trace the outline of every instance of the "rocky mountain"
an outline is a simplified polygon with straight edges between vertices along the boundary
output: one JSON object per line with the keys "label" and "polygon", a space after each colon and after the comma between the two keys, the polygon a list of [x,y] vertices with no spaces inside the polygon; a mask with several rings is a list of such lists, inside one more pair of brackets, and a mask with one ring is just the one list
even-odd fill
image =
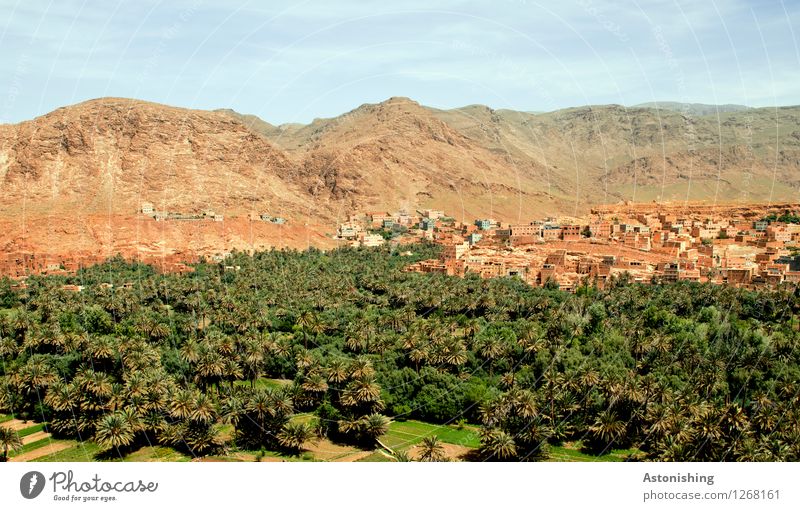
{"label": "rocky mountain", "polygon": [[[106,98],[62,108],[28,122],[0,126],[0,228],[4,234],[0,246],[5,252],[26,251],[54,251],[60,253],[75,251],[130,252],[173,253],[177,251],[216,252],[244,246],[256,246],[251,227],[233,221],[218,225],[204,222],[157,222],[137,213],[143,202],[151,202],[158,211],[189,214],[210,210],[229,218],[244,218],[252,210],[295,219],[295,225],[313,224],[318,215],[298,174],[298,166],[269,140],[227,114],[183,109],[125,99]],[[259,227],[270,243],[304,246],[311,234]]]}
{"label": "rocky mountain", "polygon": [[5,197],[0,202],[0,212],[14,212],[24,203],[29,212],[94,212],[134,213],[144,200],[166,211],[196,212],[205,209],[238,211],[280,200],[290,207],[307,207],[306,195],[295,181],[296,166],[265,138],[225,114],[183,109],[124,99],[102,99],[60,109],[28,122],[0,127],[0,179]]}
{"label": "rocky mountain", "polygon": [[[81,236],[81,247],[102,241],[111,250],[122,241],[135,246],[139,234],[146,231],[145,241],[170,246],[167,229],[181,229],[180,239],[194,239],[196,247],[255,245],[254,239],[297,245],[320,239],[351,212],[378,209],[436,207],[463,219],[485,216],[520,222],[545,213],[579,215],[595,204],[655,200],[760,201],[797,200],[800,189],[800,107],[737,109],[700,116],[679,108],[624,107],[617,105],[586,106],[545,113],[518,112],[475,105],[449,110],[430,109],[406,98],[393,98],[378,104],[366,104],[340,116],[308,123],[275,126],[257,117],[228,110],[196,111],[126,99],[104,98],[62,108],[28,122],[0,126],[0,224],[11,236],[7,250],[46,239],[57,248],[60,237]],[[145,200],[163,211],[193,213],[208,209],[226,215],[223,227],[165,227],[160,230],[131,229],[130,220]],[[242,221],[252,211],[286,217],[298,232],[270,232]],[[98,235],[98,217],[113,226]],[[216,229],[215,237],[204,239],[207,229]]]}
{"label": "rocky mountain", "polygon": [[665,101],[658,101],[654,102],[643,103],[633,106],[640,108],[650,108],[675,111],[688,115],[698,116],[715,115],[719,113],[727,113],[747,110],[751,108],[747,106],[734,104],[727,104],[719,105],[696,103],[688,103]]}
{"label": "rocky mountain", "polygon": [[751,109],[707,116],[693,116],[670,110],[603,105],[572,108],[537,115],[477,107],[435,112],[438,117],[485,146],[519,160],[535,161],[549,168],[550,184],[559,184],[561,189],[578,198],[579,206],[599,202],[667,200],[750,201],[795,200],[800,196],[800,138],[800,107]]}

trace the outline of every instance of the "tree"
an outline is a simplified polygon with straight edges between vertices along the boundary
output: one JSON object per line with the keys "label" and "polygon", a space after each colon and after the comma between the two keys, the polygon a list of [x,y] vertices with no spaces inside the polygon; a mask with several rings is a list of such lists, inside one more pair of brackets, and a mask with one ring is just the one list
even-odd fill
{"label": "tree", "polygon": [[21,449],[22,443],[16,431],[12,430],[11,428],[0,426],[0,445],[3,451],[2,458],[0,461],[7,461],[9,452],[14,450]]}
{"label": "tree", "polygon": [[430,436],[422,439],[422,440],[418,446],[419,450],[419,461],[428,462],[446,461],[445,448],[436,436]]}
{"label": "tree", "polygon": [[277,435],[277,439],[281,446],[288,449],[293,452],[298,452],[304,443],[312,439],[314,435],[313,428],[310,424],[304,423],[287,423]]}
{"label": "tree", "polygon": [[314,313],[310,310],[305,310],[298,316],[297,320],[296,325],[303,335],[304,348],[308,350],[308,345],[307,341],[308,333],[312,331],[313,327],[318,323],[318,319]]}
{"label": "tree", "polygon": [[373,413],[362,418],[359,437],[368,445],[375,445],[379,437],[385,434],[388,430],[390,422],[388,418],[378,413]]}
{"label": "tree", "polygon": [[[626,276],[612,278],[603,289],[582,285],[573,293],[529,286],[518,279],[488,279],[405,272],[408,263],[438,257],[439,246],[421,244],[397,249],[277,250],[231,255],[229,263],[241,269],[226,272],[223,265],[200,260],[189,275],[163,273],[119,260],[80,270],[76,277],[30,275],[23,290],[6,281],[0,287],[9,310],[0,312],[0,411],[45,421],[54,434],[80,439],[94,438],[108,450],[134,448],[142,439],[199,456],[225,449],[271,449],[297,453],[308,433],[291,418],[300,409],[315,413],[314,432],[338,441],[372,448],[389,423],[384,410],[395,416],[444,423],[458,418],[481,423],[481,460],[533,460],[543,458],[549,444],[578,440],[595,455],[611,448],[635,448],[638,460],[800,460],[799,329],[800,289],[785,284],[770,290],[686,282],[641,284]],[[135,281],[133,289],[104,289],[100,283]],[[83,293],[61,291],[64,282],[85,285]],[[292,384],[273,388],[268,378],[293,380]],[[234,436],[219,434],[223,424],[233,426]]]}
{"label": "tree", "polygon": [[481,446],[480,451],[487,461],[497,460],[498,461],[503,461],[515,459],[518,455],[516,443],[511,435],[497,428],[492,428],[481,431]]}
{"label": "tree", "polygon": [[129,418],[124,412],[116,412],[102,417],[98,423],[96,431],[95,438],[99,446],[104,450],[114,449],[118,450],[132,444],[134,439],[134,431]]}
{"label": "tree", "polygon": [[589,434],[587,446],[591,449],[601,454],[611,449],[615,442],[618,442],[624,435],[626,428],[626,424],[618,418],[614,412],[609,410],[605,410],[599,413],[593,425],[589,427]]}

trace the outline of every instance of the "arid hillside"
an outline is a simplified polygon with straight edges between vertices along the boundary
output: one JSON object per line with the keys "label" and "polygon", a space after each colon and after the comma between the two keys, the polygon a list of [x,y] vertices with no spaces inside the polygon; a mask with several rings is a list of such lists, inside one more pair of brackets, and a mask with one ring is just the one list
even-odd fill
{"label": "arid hillside", "polygon": [[800,107],[753,109],[693,117],[670,109],[628,108],[616,105],[574,108],[541,114],[494,110],[479,106],[436,112],[437,116],[472,139],[500,154],[506,154],[515,161],[531,161],[547,167],[552,195],[564,190],[567,196],[578,197],[580,209],[592,204],[626,201],[676,201],[685,200],[763,202],[782,200],[796,200],[800,195]]}
{"label": "arid hillside", "polygon": [[[735,105],[688,105],[683,109],[679,103],[656,103],[649,106],[625,107],[617,105],[588,106],[535,114],[475,105],[445,111],[426,107],[404,98],[393,98],[380,104],[363,106],[333,119],[319,119],[309,124],[273,126],[257,118],[227,111],[294,157],[324,185],[315,190],[333,189],[335,198],[380,205],[406,199],[423,205],[436,203],[455,206],[455,211],[478,212],[512,220],[533,212],[582,213],[594,204],[637,201],[767,202],[800,198],[800,107],[748,108]],[[408,184],[407,190],[384,178],[385,173]],[[395,166],[391,160],[398,154],[402,156]],[[372,190],[373,184],[380,187],[376,197]]]}
{"label": "arid hillside", "polygon": [[[202,252],[261,246],[324,244],[325,235],[350,213],[365,210],[434,207],[466,220],[481,216],[524,222],[547,213],[581,215],[595,205],[628,201],[774,202],[800,199],[800,107],[756,109],[721,108],[718,113],[656,105],[648,107],[590,106],[537,114],[476,105],[450,110],[431,109],[404,97],[364,105],[333,119],[318,119],[307,125],[274,125],[255,116],[227,110],[197,111],[126,99],[104,98],[62,108],[28,122],[0,126],[0,225],[4,230],[3,250],[68,250],[99,245],[109,252],[147,245],[168,253],[191,248]],[[152,202],[157,211],[192,214],[210,210],[225,217],[221,226],[205,222],[153,227],[154,220],[137,213],[143,202]],[[292,235],[247,220],[250,212],[285,217]]]}
{"label": "arid hillside", "polygon": [[[99,99],[63,108],[25,123],[0,126],[0,228],[4,234],[0,246],[5,252],[65,253],[92,250],[105,254],[142,252],[168,255],[177,252],[216,253],[232,249],[275,245],[305,247],[311,242],[325,244],[317,219],[321,218],[296,172],[299,167],[261,135],[223,113],[188,110],[126,99]],[[157,211],[190,214],[211,210],[227,219],[221,223],[207,221],[159,222],[138,213],[143,202],[151,202]],[[245,219],[251,211],[293,219],[281,230],[260,223],[252,226]]]}
{"label": "arid hillside", "polygon": [[32,216],[44,211],[61,214],[135,213],[142,201],[150,201],[163,210],[192,212],[210,208],[222,213],[266,205],[278,200],[288,209],[306,207],[305,197],[293,177],[295,166],[266,139],[225,114],[189,110],[124,99],[100,99],[60,109],[32,121],[10,126],[0,126],[0,177],[4,193],[0,208],[3,213],[19,213],[23,205]]}

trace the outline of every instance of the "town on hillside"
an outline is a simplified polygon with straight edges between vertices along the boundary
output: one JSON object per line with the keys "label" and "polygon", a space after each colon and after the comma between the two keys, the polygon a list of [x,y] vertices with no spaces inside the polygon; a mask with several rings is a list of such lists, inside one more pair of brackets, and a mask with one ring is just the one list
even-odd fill
{"label": "town on hillside", "polygon": [[[433,242],[442,246],[440,258],[416,262],[408,267],[408,271],[463,276],[472,272],[484,278],[511,276],[519,278],[533,286],[555,286],[568,292],[585,283],[603,288],[613,277],[624,277],[634,282],[649,283],[680,281],[708,282],[750,288],[800,282],[800,204],[711,206],[697,205],[686,207],[655,203],[596,206],[587,217],[547,217],[523,223],[507,223],[488,218],[459,221],[440,210],[399,211],[392,213],[377,211],[351,215],[337,227],[334,239],[342,246],[365,247],[422,242]],[[99,253],[76,252],[65,254],[7,252],[0,262],[0,274],[24,281],[26,275],[71,275],[81,268],[102,262],[105,258]],[[191,264],[203,257],[222,263],[230,253],[226,250],[205,254],[182,250],[162,253],[137,251],[137,260],[154,266],[158,271],[183,273],[192,271]],[[223,217],[209,209],[199,213],[157,211],[150,203],[143,203],[139,213],[152,221],[223,221]],[[266,213],[251,212],[248,221],[284,225],[289,220]]]}
{"label": "town on hillside", "polygon": [[549,218],[538,219],[525,223],[503,223],[488,218],[476,219],[472,222],[457,221],[440,210],[425,209],[412,214],[402,210],[394,213],[374,212],[352,216],[338,227],[337,239],[352,246],[375,247],[388,242],[403,243],[428,240],[442,245],[441,257],[409,265],[408,271],[462,276],[471,272],[485,278],[515,276],[534,286],[554,285],[563,290],[573,290],[582,283],[590,283],[602,288],[613,277],[627,276],[631,281],[642,283],[682,281],[708,282],[748,288],[800,282],[800,218],[797,205],[787,204],[755,208],[741,206],[677,208],[656,204],[641,204],[628,207],[596,207],[586,220]]}

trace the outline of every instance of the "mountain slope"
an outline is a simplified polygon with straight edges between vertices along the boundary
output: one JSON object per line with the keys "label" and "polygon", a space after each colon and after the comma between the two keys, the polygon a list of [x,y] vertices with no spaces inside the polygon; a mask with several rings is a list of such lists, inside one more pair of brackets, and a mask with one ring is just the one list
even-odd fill
{"label": "mountain slope", "polygon": [[[155,251],[190,249],[199,253],[221,247],[324,244],[324,234],[353,212],[434,207],[465,220],[487,216],[516,223],[547,214],[580,215],[596,204],[635,200],[792,201],[800,197],[800,107],[750,109],[703,116],[688,115],[668,108],[628,108],[617,105],[586,106],[545,113],[515,112],[476,105],[450,110],[429,109],[407,98],[392,98],[379,104],[366,104],[340,116],[303,125],[273,125],[256,117],[228,110],[196,111],[127,99],[105,98],[62,108],[28,122],[0,126],[0,226],[8,235],[4,250],[101,246],[108,251],[146,246]],[[146,200],[162,211],[196,213],[208,209],[226,215],[224,224],[165,222],[156,230],[137,210]],[[264,222],[248,222],[250,211],[286,217],[291,227],[276,231]]]}
{"label": "mountain slope", "polygon": [[665,101],[658,101],[654,102],[650,102],[634,105],[634,108],[649,108],[679,112],[685,115],[699,116],[716,115],[722,113],[726,113],[743,111],[751,109],[751,107],[734,104],[727,104],[719,105],[696,103],[688,103]]}
{"label": "mountain slope", "polygon": [[29,208],[42,207],[57,211],[76,208],[83,213],[107,212],[135,212],[142,201],[152,202],[163,210],[192,212],[205,208],[239,211],[248,205],[255,206],[276,198],[305,207],[305,198],[296,189],[293,172],[295,167],[280,150],[275,149],[270,142],[224,114],[175,108],[149,103],[120,99],[102,99],[60,109],[31,121],[12,126],[0,126],[0,176],[5,198],[0,204],[0,210],[14,208],[25,197]]}
{"label": "mountain slope", "polygon": [[411,210],[421,207],[443,208],[460,218],[475,215],[493,215],[506,218],[524,218],[526,203],[543,199],[545,193],[538,186],[546,172],[545,168],[533,161],[524,161],[516,165],[504,154],[498,154],[440,120],[428,109],[406,98],[392,98],[384,103],[364,105],[340,117],[316,121],[292,133],[295,158],[303,162],[302,174],[314,179],[309,190],[315,201],[340,211],[351,209],[404,207]]}
{"label": "mountain slope", "polygon": [[550,174],[576,192],[584,204],[622,200],[754,200],[797,200],[800,175],[797,162],[800,156],[800,107],[752,109],[702,117],[688,117],[676,111],[603,105],[573,108],[538,115],[473,107],[435,112],[439,118],[459,129],[481,144],[519,159],[529,158],[549,168]]}
{"label": "mountain slope", "polygon": [[[306,246],[310,239],[318,240],[318,232],[293,232],[291,228],[276,230],[268,225],[251,226],[244,220],[250,211],[265,212],[293,219],[295,226],[315,223],[320,214],[309,201],[295,164],[265,138],[227,114],[183,109],[128,99],[103,98],[60,109],[25,123],[0,126],[0,226],[5,236],[0,246],[5,252],[22,251],[67,253],[78,251],[111,255],[119,251],[130,255],[142,250],[156,254],[191,253],[214,253],[230,249],[270,245]],[[137,213],[143,202],[152,202],[159,211],[191,214],[210,209],[230,220],[225,222],[158,222]]]}

